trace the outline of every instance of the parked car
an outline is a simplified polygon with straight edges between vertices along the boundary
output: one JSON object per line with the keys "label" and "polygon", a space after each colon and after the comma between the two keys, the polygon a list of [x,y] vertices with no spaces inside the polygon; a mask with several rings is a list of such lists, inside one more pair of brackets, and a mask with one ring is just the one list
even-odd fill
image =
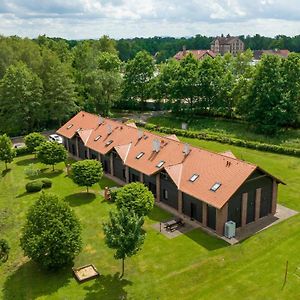
{"label": "parked car", "polygon": [[56,134],[51,134],[49,137],[49,141],[53,141],[58,143],[61,144],[63,143],[63,138],[60,136]]}

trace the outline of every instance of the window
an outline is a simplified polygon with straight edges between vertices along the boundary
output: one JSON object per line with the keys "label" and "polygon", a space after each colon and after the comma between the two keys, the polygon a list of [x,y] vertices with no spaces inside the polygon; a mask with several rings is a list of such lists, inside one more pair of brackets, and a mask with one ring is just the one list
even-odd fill
{"label": "window", "polygon": [[161,160],[156,166],[157,168],[161,168],[165,162],[166,161]]}
{"label": "window", "polygon": [[110,141],[106,142],[105,146],[110,146],[108,145],[112,144],[113,140],[108,140]]}
{"label": "window", "polygon": [[101,137],[101,135],[99,135],[95,137],[94,141],[98,141]]}
{"label": "window", "polygon": [[166,201],[168,198],[168,192],[165,188],[163,191],[163,197]]}
{"label": "window", "polygon": [[190,177],[189,181],[194,182],[198,179],[199,175],[198,174],[194,174]]}
{"label": "window", "polygon": [[218,190],[221,185],[221,183],[217,182],[216,182],[211,188],[210,190],[214,192]]}
{"label": "window", "polygon": [[69,124],[71,125],[67,126],[67,129],[71,129],[69,128],[73,127],[73,124]]}
{"label": "window", "polygon": [[75,131],[78,132],[83,129],[81,128],[79,128]]}
{"label": "window", "polygon": [[145,153],[144,152],[140,152],[136,157],[136,159],[140,159]]}

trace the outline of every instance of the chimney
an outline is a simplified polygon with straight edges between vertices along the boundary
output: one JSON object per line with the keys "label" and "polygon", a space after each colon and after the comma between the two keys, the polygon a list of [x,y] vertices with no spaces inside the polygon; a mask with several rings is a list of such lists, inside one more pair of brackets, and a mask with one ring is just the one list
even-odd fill
{"label": "chimney", "polygon": [[158,153],[160,150],[160,141],[156,139],[154,140],[153,141],[152,148],[153,152],[154,152]]}
{"label": "chimney", "polygon": [[112,132],[112,126],[111,125],[107,125],[107,133],[109,136]]}
{"label": "chimney", "polygon": [[138,140],[142,139],[143,135],[143,130],[139,129],[138,132]]}
{"label": "chimney", "polygon": [[99,121],[98,125],[100,126],[104,121],[103,117],[100,115],[99,116],[98,123]]}
{"label": "chimney", "polygon": [[183,51],[183,56],[187,55],[186,54],[186,45],[183,45],[183,49],[182,47]]}
{"label": "chimney", "polygon": [[185,143],[184,146],[183,152],[186,157],[190,152],[190,148],[189,144]]}

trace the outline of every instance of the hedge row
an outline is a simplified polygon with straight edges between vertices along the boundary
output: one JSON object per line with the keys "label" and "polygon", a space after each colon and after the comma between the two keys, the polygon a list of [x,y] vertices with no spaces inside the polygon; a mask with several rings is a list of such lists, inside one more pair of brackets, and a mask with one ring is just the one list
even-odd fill
{"label": "hedge row", "polygon": [[14,149],[16,150],[16,156],[20,156],[24,155],[29,154],[31,153],[27,147],[25,146],[22,147]]}
{"label": "hedge row", "polygon": [[210,134],[202,132],[187,131],[185,130],[160,126],[158,125],[148,123],[144,125],[145,129],[150,130],[156,131],[168,134],[177,134],[175,135],[191,138],[196,138],[202,140],[214,141],[226,144],[258,150],[265,151],[282,154],[295,156],[300,157],[300,149],[298,149],[269,144],[262,143],[227,137],[215,134]]}

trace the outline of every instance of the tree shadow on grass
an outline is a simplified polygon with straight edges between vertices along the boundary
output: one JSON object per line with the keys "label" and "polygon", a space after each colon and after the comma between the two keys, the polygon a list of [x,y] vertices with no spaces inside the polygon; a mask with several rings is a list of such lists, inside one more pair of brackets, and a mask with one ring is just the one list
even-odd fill
{"label": "tree shadow on grass", "polygon": [[38,159],[36,158],[25,158],[27,159],[20,160],[15,163],[19,166],[25,166],[39,162],[38,161]]}
{"label": "tree shadow on grass", "polygon": [[96,279],[93,285],[83,288],[89,292],[85,295],[85,300],[105,299],[106,300],[123,300],[127,299],[127,293],[124,288],[128,285],[132,285],[132,282],[128,280],[119,278],[120,274],[117,273],[113,275],[102,275]]}
{"label": "tree shadow on grass", "polygon": [[171,218],[172,218],[173,215],[171,213],[167,212],[164,210],[156,206],[155,205],[151,211],[148,216],[150,220],[158,222],[162,222]]}
{"label": "tree shadow on grass", "polygon": [[7,278],[4,284],[3,295],[3,300],[11,300],[16,299],[20,300],[25,299],[31,299],[33,300],[39,297],[48,296],[54,293],[62,287],[68,285],[72,278],[71,266],[67,266],[60,270],[53,272],[48,271],[40,269],[34,262],[30,261],[21,266],[11,275]]}
{"label": "tree shadow on grass", "polygon": [[38,178],[53,178],[58,176],[62,174],[63,172],[64,171],[60,169],[52,171],[52,168],[51,171],[47,172],[49,169],[47,168],[45,168],[40,170],[40,174]]}
{"label": "tree shadow on grass", "polygon": [[2,171],[2,177],[4,177],[12,170],[9,168]]}
{"label": "tree shadow on grass", "polygon": [[80,192],[81,193],[76,193],[66,196],[64,200],[72,207],[88,204],[89,203],[96,199],[96,195],[94,193]]}
{"label": "tree shadow on grass", "polygon": [[188,237],[198,244],[210,251],[215,250],[229,246],[229,244],[224,241],[205,232],[200,229],[196,229],[184,234],[184,235]]}

